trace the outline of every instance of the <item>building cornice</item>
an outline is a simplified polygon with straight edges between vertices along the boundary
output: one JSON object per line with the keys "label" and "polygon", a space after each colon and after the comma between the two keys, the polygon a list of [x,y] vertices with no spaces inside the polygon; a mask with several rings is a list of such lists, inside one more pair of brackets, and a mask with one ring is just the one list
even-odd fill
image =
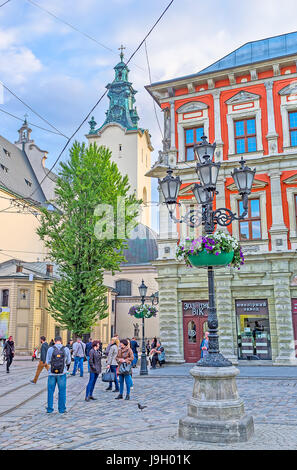
{"label": "building cornice", "polygon": [[[153,92],[167,91],[168,88],[174,89],[175,87],[180,88],[187,87],[188,84],[192,84],[192,87],[201,85],[210,80],[216,81],[224,79],[230,79],[230,73],[234,74],[235,77],[249,73],[252,78],[257,78],[258,73],[261,71],[266,71],[271,68],[274,76],[267,78],[270,80],[278,80],[281,78],[291,78],[297,75],[297,74],[275,75],[276,71],[274,66],[278,65],[278,69],[285,66],[296,65],[297,55],[295,54],[289,56],[278,58],[274,58],[267,61],[260,61],[256,63],[248,64],[242,66],[234,67],[214,72],[208,72],[204,74],[194,74],[166,81],[155,83],[145,86],[147,90],[159,104],[168,101],[169,95],[165,97],[157,99]],[[217,89],[222,90],[236,88],[240,86],[247,86],[252,83],[253,84],[262,83],[267,79],[253,80],[242,83],[236,83],[228,86],[209,89],[202,92],[191,93],[184,95],[174,96],[170,98],[174,100],[192,96],[200,96],[204,94],[208,94]]]}

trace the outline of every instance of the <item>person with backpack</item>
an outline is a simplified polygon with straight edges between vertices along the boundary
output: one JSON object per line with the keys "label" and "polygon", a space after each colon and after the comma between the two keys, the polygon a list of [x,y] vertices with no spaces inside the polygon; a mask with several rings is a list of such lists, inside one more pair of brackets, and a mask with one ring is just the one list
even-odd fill
{"label": "person with backpack", "polygon": [[50,366],[49,370],[48,381],[48,392],[47,409],[47,413],[51,413],[54,411],[53,404],[54,392],[57,384],[58,387],[58,410],[60,414],[66,413],[66,383],[67,371],[66,366],[71,363],[71,357],[69,349],[62,344],[62,339],[59,335],[55,339],[55,344],[48,349],[46,357],[46,363]]}
{"label": "person with backpack", "polygon": [[49,346],[46,340],[45,336],[41,336],[40,339],[41,345],[40,354],[40,358],[36,372],[35,376],[33,380],[30,380],[31,383],[36,384],[37,381],[40,374],[43,369],[44,368],[49,369],[49,365],[46,363],[46,359],[47,353]]}
{"label": "person with backpack", "polygon": [[76,341],[73,345],[73,349],[74,365],[73,371],[71,375],[75,376],[77,368],[80,370],[80,377],[83,377],[83,365],[85,354],[85,343],[83,343],[81,338],[79,337],[78,336]]}
{"label": "person with backpack", "polygon": [[6,363],[6,372],[9,373],[9,367],[10,367],[14,357],[15,353],[15,348],[13,338],[12,336],[9,336],[8,340],[5,343],[3,348],[3,352],[5,357]]}
{"label": "person with backpack", "polygon": [[138,352],[137,348],[139,348],[139,346],[138,342],[137,342],[135,337],[133,337],[130,343],[130,344],[134,357],[132,364],[132,367],[135,368],[136,368],[138,359]]}

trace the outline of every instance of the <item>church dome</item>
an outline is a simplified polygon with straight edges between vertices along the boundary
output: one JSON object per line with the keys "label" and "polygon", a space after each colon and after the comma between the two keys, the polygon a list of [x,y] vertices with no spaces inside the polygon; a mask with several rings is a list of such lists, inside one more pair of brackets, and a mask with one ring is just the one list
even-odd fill
{"label": "church dome", "polygon": [[154,231],[145,225],[139,223],[133,230],[130,235],[130,237],[127,241],[129,247],[123,252],[126,260],[122,265],[135,265],[148,264],[153,260],[157,259],[158,255],[157,237]]}

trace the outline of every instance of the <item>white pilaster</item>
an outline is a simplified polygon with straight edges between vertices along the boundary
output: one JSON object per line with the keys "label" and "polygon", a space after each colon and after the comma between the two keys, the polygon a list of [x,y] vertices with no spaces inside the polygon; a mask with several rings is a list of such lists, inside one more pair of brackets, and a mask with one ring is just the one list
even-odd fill
{"label": "white pilaster", "polygon": [[278,149],[277,146],[277,142],[278,134],[276,133],[275,124],[274,110],[273,93],[273,82],[274,81],[270,80],[265,82],[266,91],[267,99],[267,104],[268,126],[268,133],[266,137],[268,141],[269,152],[270,154],[277,153]]}

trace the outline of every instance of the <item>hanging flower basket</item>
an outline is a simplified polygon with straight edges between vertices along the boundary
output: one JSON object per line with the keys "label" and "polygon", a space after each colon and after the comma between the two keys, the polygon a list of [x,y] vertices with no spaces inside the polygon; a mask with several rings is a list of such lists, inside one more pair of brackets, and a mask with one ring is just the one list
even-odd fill
{"label": "hanging flower basket", "polygon": [[217,255],[212,253],[208,253],[205,249],[203,251],[193,255],[188,255],[188,259],[191,265],[196,267],[205,266],[225,266],[231,263],[234,257],[234,251],[226,252],[222,251]]}
{"label": "hanging flower basket", "polygon": [[232,235],[219,231],[214,234],[205,236],[195,239],[186,239],[185,243],[178,243],[176,255],[178,260],[184,259],[187,266],[193,266],[197,267],[208,266],[224,266],[228,265],[240,269],[240,266],[244,264],[244,257],[239,243]]}
{"label": "hanging flower basket", "polygon": [[156,307],[148,305],[142,305],[140,306],[132,306],[129,310],[128,314],[134,316],[134,317],[139,319],[143,318],[147,318],[156,317],[157,310]]}

